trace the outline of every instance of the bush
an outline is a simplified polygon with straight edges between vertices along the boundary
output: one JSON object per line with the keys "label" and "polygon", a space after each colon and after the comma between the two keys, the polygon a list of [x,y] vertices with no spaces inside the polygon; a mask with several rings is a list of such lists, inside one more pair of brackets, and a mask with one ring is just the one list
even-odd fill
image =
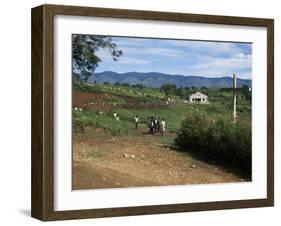
{"label": "bush", "polygon": [[183,151],[190,151],[201,155],[210,159],[214,159],[226,164],[229,163],[235,164],[239,168],[243,168],[246,173],[251,173],[251,126],[249,122],[241,122],[233,123],[231,119],[222,115],[218,115],[211,117],[203,113],[198,113],[190,116],[183,121],[177,137],[175,140],[175,144]]}

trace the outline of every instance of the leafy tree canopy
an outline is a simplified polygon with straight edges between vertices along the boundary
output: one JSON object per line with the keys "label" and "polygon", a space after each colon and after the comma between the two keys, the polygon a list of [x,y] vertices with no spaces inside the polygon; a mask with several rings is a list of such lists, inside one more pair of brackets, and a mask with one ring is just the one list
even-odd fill
{"label": "leafy tree canopy", "polygon": [[87,82],[89,78],[98,66],[99,62],[102,60],[95,54],[97,50],[102,49],[106,49],[111,56],[114,61],[117,61],[122,54],[122,51],[118,49],[116,44],[112,42],[112,38],[105,36],[81,35],[73,35],[72,49],[73,55],[73,67],[75,74],[80,73],[79,80]]}
{"label": "leafy tree canopy", "polygon": [[173,94],[176,89],[176,85],[174,84],[167,83],[167,84],[162,85],[160,89],[162,91],[164,91],[166,95]]}

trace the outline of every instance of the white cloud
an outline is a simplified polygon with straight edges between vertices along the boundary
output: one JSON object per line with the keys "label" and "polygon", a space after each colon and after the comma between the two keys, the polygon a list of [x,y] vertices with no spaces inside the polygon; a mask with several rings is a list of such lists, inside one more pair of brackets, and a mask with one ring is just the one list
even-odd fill
{"label": "white cloud", "polygon": [[122,49],[124,55],[129,54],[127,53],[136,55],[139,54],[144,54],[155,55],[173,57],[180,57],[184,53],[183,51],[169,48],[155,47],[148,47],[150,48],[145,47],[141,48],[127,47],[122,47],[121,45],[120,49]]}
{"label": "white cloud", "polygon": [[126,64],[131,65],[129,64],[141,65],[145,65],[150,64],[150,61],[146,60],[140,59],[129,57],[123,57],[125,56],[121,57],[118,61],[119,64]]}
{"label": "white cloud", "polygon": [[242,53],[240,53],[230,58],[211,58],[210,57],[209,62],[205,62],[198,64],[193,67],[195,69],[213,68],[230,69],[243,69],[249,67],[251,67],[252,60],[251,55],[246,55]]}
{"label": "white cloud", "polygon": [[118,46],[127,47],[149,47],[151,44],[151,39],[137,38],[132,38],[114,37],[112,41],[118,44]]}
{"label": "white cloud", "polygon": [[[115,62],[118,62],[118,64],[124,64],[128,65],[130,64],[141,65],[145,65],[150,63],[150,61],[142,59],[140,59],[132,57],[127,57],[123,55]],[[112,56],[111,57],[110,53],[103,49],[98,50],[96,53],[99,58],[101,58],[102,62],[109,62],[113,63],[114,62]]]}
{"label": "white cloud", "polygon": [[241,52],[241,47],[250,44],[234,43],[227,42],[203,41],[199,41],[181,40],[183,41],[175,40],[166,40],[165,42],[171,46],[181,48],[187,48],[194,53],[199,54],[218,55],[218,54],[223,55],[234,55]]}
{"label": "white cloud", "polygon": [[158,55],[164,56],[177,57],[181,56],[183,53],[183,51],[173,49],[163,48],[148,48],[144,49],[144,52],[147,53]]}
{"label": "white cloud", "polygon": [[188,71],[192,74],[198,75],[213,76],[224,76],[228,75],[228,76],[234,73],[237,73],[238,77],[242,78],[249,78],[251,77],[250,70],[251,72],[252,60],[252,56],[250,55],[246,55],[242,53],[239,53],[232,57],[228,58],[217,58],[213,57],[206,58],[206,62],[201,60],[201,63],[195,65],[188,68]]}

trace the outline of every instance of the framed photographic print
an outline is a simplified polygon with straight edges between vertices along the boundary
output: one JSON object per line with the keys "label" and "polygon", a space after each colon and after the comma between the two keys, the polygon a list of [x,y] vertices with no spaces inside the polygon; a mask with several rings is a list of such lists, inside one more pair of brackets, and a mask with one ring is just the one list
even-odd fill
{"label": "framed photographic print", "polygon": [[274,206],[274,44],[274,20],[268,19],[205,15],[52,5],[43,5],[32,9],[32,216],[45,221],[56,220],[106,217],[241,208]]}

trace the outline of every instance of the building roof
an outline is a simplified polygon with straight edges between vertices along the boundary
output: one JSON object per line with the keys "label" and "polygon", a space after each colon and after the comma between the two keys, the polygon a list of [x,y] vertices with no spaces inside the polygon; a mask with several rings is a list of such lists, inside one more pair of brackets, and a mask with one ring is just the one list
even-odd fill
{"label": "building roof", "polygon": [[207,98],[208,96],[200,92],[196,92],[196,93],[190,95],[190,97],[195,98]]}

